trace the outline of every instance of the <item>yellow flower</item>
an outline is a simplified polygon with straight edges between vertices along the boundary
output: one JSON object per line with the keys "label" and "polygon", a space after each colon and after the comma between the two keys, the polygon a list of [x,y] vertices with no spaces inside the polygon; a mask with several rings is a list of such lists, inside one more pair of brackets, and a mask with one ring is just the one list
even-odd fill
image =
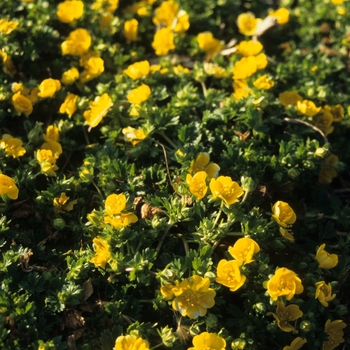
{"label": "yellow flower", "polygon": [[216,54],[217,54],[222,50],[223,46],[220,41],[214,38],[212,33],[210,32],[202,32],[204,33],[199,33],[197,36],[198,46],[199,44],[200,49],[206,52],[206,57],[208,60],[214,58]]}
{"label": "yellow flower", "polygon": [[307,341],[307,340],[300,337],[298,337],[294,339],[290,345],[291,346],[286,346],[282,349],[285,350],[299,350]]}
{"label": "yellow flower", "polygon": [[178,65],[173,67],[173,70],[176,75],[187,74],[191,71],[187,68],[182,66],[183,65]]}
{"label": "yellow flower", "polygon": [[289,11],[285,8],[279,8],[278,10],[272,11],[274,10],[269,10],[269,16],[277,18],[276,19],[278,24],[282,25],[288,23],[289,19]]}
{"label": "yellow flower", "polygon": [[191,166],[188,170],[191,174],[195,174],[200,171],[205,171],[210,179],[215,178],[217,177],[219,172],[220,168],[216,163],[211,163],[209,154],[205,152],[200,152],[202,153],[199,153],[196,159],[191,162]]}
{"label": "yellow flower", "polygon": [[46,134],[44,136],[44,140],[47,141],[52,140],[58,142],[59,140],[59,130],[56,126],[52,125],[49,125],[46,130]]}
{"label": "yellow flower", "polygon": [[124,128],[122,129],[122,133],[123,133],[126,139],[126,141],[131,142],[133,146],[137,145],[139,143],[147,137],[147,135],[144,131],[143,129],[136,129],[129,126],[130,127]]}
{"label": "yellow flower", "polygon": [[106,5],[108,6],[106,7],[108,11],[113,12],[118,8],[119,4],[119,0],[97,0],[93,3],[92,8],[94,10],[98,10],[105,6]]}
{"label": "yellow flower", "polygon": [[55,170],[56,172],[58,169],[56,162],[57,158],[54,156],[52,151],[51,150],[43,149],[38,149],[36,153],[36,158],[39,163],[41,167],[41,172],[49,176],[56,176]]}
{"label": "yellow flower", "polygon": [[292,105],[296,106],[298,102],[302,102],[303,98],[297,92],[293,91],[285,91],[281,93],[280,92],[279,97],[280,103],[284,106]]}
{"label": "yellow flower", "polygon": [[154,38],[152,44],[153,49],[154,49],[157,56],[161,56],[165,55],[171,50],[175,49],[174,40],[174,35],[171,29],[167,28],[162,28],[155,33]]}
{"label": "yellow flower", "polygon": [[304,101],[297,101],[297,110],[301,113],[309,117],[313,117],[314,116],[318,113],[320,112],[322,107],[316,107],[314,103],[312,101],[306,100],[302,100]]}
{"label": "yellow flower", "polygon": [[186,179],[186,181],[189,187],[191,194],[195,196],[197,200],[201,200],[206,195],[208,187],[206,184],[206,180],[207,174],[205,171],[198,171],[193,177],[189,174],[187,174]]}
{"label": "yellow flower", "polygon": [[114,31],[113,27],[112,29],[112,24],[113,18],[114,18],[112,13],[108,11],[102,13],[99,21],[99,29],[102,31],[106,30],[108,33],[112,34]]}
{"label": "yellow flower", "polygon": [[211,179],[209,186],[212,193],[214,199],[218,198],[224,201],[226,205],[230,205],[237,202],[239,197],[243,195],[243,189],[239,186],[237,182],[232,181],[231,177],[225,176],[220,176],[216,179]]}
{"label": "yellow flower", "polygon": [[138,30],[138,21],[135,19],[131,19],[126,21],[125,20],[123,33],[128,42],[136,41],[138,40],[137,36]]}
{"label": "yellow flower", "polygon": [[19,191],[14,181],[9,177],[3,174],[0,174],[0,195],[6,195],[11,199],[16,200],[18,197]]}
{"label": "yellow flower", "polygon": [[143,61],[137,62],[128,66],[127,69],[126,69],[122,72],[131,78],[131,79],[135,80],[145,77],[149,74],[150,70],[150,65],[148,61],[147,60]]}
{"label": "yellow flower", "polygon": [[89,107],[90,109],[85,111],[83,115],[87,123],[90,127],[89,130],[94,127],[95,127],[102,121],[103,117],[107,114],[109,110],[113,105],[113,103],[111,99],[107,93],[102,94],[104,95],[98,96],[96,97],[94,101],[90,102],[89,103]]}
{"label": "yellow flower", "polygon": [[312,124],[319,128],[320,129],[327,135],[333,132],[334,128],[334,126],[332,126],[333,121],[333,117],[331,113],[324,109],[322,109],[320,114],[318,114],[313,117]]}
{"label": "yellow flower", "polygon": [[65,1],[58,4],[57,13],[56,13],[59,20],[64,23],[70,23],[77,19],[78,19],[83,15],[84,9],[84,4],[82,1],[78,0],[68,0],[70,1]]}
{"label": "yellow flower", "polygon": [[345,0],[331,0],[331,2],[335,5],[342,5],[343,4]]}
{"label": "yellow flower", "polygon": [[330,113],[331,113],[333,118],[333,122],[341,122],[344,115],[344,111],[343,107],[339,104],[337,104],[337,105],[333,107],[326,105],[324,106],[324,110],[325,110]]}
{"label": "yellow flower", "polygon": [[90,261],[91,262],[96,266],[94,267],[100,267],[104,269],[109,258],[110,258],[109,245],[107,241],[98,236],[93,239],[93,240],[95,255]]}
{"label": "yellow flower", "polygon": [[315,299],[318,299],[320,302],[324,307],[328,307],[328,302],[333,300],[336,296],[336,294],[333,294],[332,296],[332,287],[330,283],[326,284],[325,281],[321,281],[316,283],[315,284],[316,288],[315,295]]}
{"label": "yellow flower", "polygon": [[49,78],[42,81],[38,88],[39,88],[39,91],[38,96],[42,98],[52,98],[55,94],[55,93],[61,89],[61,85],[59,80]]}
{"label": "yellow flower", "polygon": [[32,113],[33,109],[33,105],[31,100],[23,95],[22,95],[20,91],[18,92],[12,96],[12,102],[15,109],[18,113],[23,113],[27,116],[28,116]]}
{"label": "yellow flower", "polygon": [[77,68],[73,67],[68,70],[64,72],[63,73],[61,79],[62,84],[67,85],[74,83],[79,77],[79,72]]}
{"label": "yellow flower", "polygon": [[121,214],[111,217],[113,216],[105,216],[104,218],[104,222],[110,224],[115,228],[122,228],[127,226],[138,221],[138,219],[136,215],[132,213],[121,213]]}
{"label": "yellow flower", "polygon": [[68,202],[70,197],[67,197],[65,192],[62,192],[59,198],[57,197],[55,197],[53,201],[54,207],[54,211],[58,213],[67,212],[73,210],[74,205],[79,201],[75,200]]}
{"label": "yellow flower", "polygon": [[247,98],[250,94],[254,93],[253,92],[249,87],[245,79],[241,79],[243,80],[234,80],[233,85],[234,92],[233,95],[236,101],[240,100],[242,98]]}
{"label": "yellow flower", "polygon": [[233,292],[239,289],[244,284],[246,280],[245,276],[241,274],[240,269],[242,262],[235,260],[231,260],[227,261],[226,259],[221,259],[218,264],[217,271],[217,275],[216,282],[221,284],[229,288]]}
{"label": "yellow flower", "polygon": [[266,55],[263,53],[260,54],[256,56],[253,56],[254,59],[258,70],[264,69],[267,65],[268,63]]}
{"label": "yellow flower", "polygon": [[286,307],[283,303],[282,303],[278,301],[276,303],[277,307],[276,309],[276,313],[270,312],[267,313],[267,315],[272,315],[275,319],[277,322],[278,327],[283,331],[286,332],[290,332],[297,333],[297,332],[294,327],[290,323],[290,321],[294,321],[303,316],[303,312],[299,309],[299,306],[292,304]]}
{"label": "yellow flower", "polygon": [[329,318],[326,322],[324,330],[325,332],[328,336],[328,341],[322,343],[322,350],[333,350],[339,345],[344,342],[344,333],[343,329],[347,327],[347,326],[342,320],[338,320],[332,321]]}
{"label": "yellow flower", "polygon": [[330,254],[326,251],[324,249],[326,245],[327,244],[322,244],[318,249],[315,258],[317,261],[319,265],[318,267],[324,269],[331,269],[335,267],[338,263],[338,255],[334,254]]}
{"label": "yellow flower", "polygon": [[0,19],[0,33],[2,33],[6,35],[8,35],[14,30],[18,27],[19,23],[14,21],[12,21],[5,19]]}
{"label": "yellow flower", "polygon": [[189,28],[190,27],[189,16],[187,12],[183,10],[180,10],[177,15],[175,27],[173,29],[175,33],[180,34],[181,34],[187,31]]}
{"label": "yellow flower", "polygon": [[288,241],[293,243],[295,240],[293,234],[293,232],[291,230],[283,228],[284,227],[280,227],[279,229],[279,233],[280,232],[282,237]]}
{"label": "yellow flower", "polygon": [[119,336],[116,340],[114,350],[149,350],[149,343],[145,340],[140,337],[133,335],[127,335],[125,336]]}
{"label": "yellow flower", "polygon": [[204,62],[203,67],[206,74],[214,76],[216,78],[222,78],[226,76],[227,75],[226,72],[225,68],[222,67],[216,64],[211,63],[207,62]]}
{"label": "yellow flower", "polygon": [[343,16],[347,14],[347,13],[346,9],[342,6],[338,6],[337,8],[337,12],[339,15],[343,15]]}
{"label": "yellow flower", "polygon": [[3,134],[2,140],[1,138],[0,141],[0,148],[4,149],[6,155],[10,155],[14,158],[17,158],[23,156],[26,152],[25,148],[22,147],[23,143],[20,139],[14,138],[11,135],[7,134]]}
{"label": "yellow flower", "polygon": [[192,319],[196,319],[200,316],[205,316],[207,312],[207,309],[212,307],[216,304],[214,299],[217,292],[210,288],[210,282],[209,278],[205,278],[195,275],[187,279],[184,279],[174,291],[175,298],[172,302],[172,306],[174,310],[180,312],[182,316],[187,316]]}
{"label": "yellow flower", "polygon": [[235,242],[234,246],[229,246],[228,250],[231,256],[235,259],[241,262],[241,263],[248,264],[254,261],[253,258],[252,260],[254,254],[258,253],[260,251],[260,247],[259,246],[254,240],[250,238],[245,237],[239,239]]}
{"label": "yellow flower", "polygon": [[144,84],[143,84],[140,86],[132,90],[128,93],[127,98],[129,102],[135,104],[139,104],[145,101],[150,97],[151,93],[151,91],[148,85]]}
{"label": "yellow flower", "polygon": [[[2,50],[0,48],[0,57],[2,57],[3,65],[3,72],[11,76],[12,78],[17,72],[16,67],[15,67],[13,62],[10,56]],[[14,92],[16,92],[15,90]]]}
{"label": "yellow flower", "polygon": [[155,15],[153,18],[153,22],[156,26],[161,25],[163,25],[167,27],[172,28],[173,24],[178,12],[179,12],[179,5],[174,1],[170,0],[168,1],[163,1],[160,6],[155,9]]}
{"label": "yellow flower", "polygon": [[265,90],[267,90],[274,86],[274,81],[270,79],[267,75],[262,75],[264,76],[261,76],[253,82],[253,85],[257,88]]}
{"label": "yellow flower", "polygon": [[287,300],[291,300],[295,294],[299,294],[303,292],[304,288],[302,285],[301,281],[293,271],[286,268],[278,268],[275,273],[275,274],[267,283],[267,289],[270,296],[273,300],[277,300],[281,296],[285,296]]}
{"label": "yellow flower", "polygon": [[294,224],[296,220],[296,215],[292,208],[288,205],[288,203],[282,201],[278,201],[273,205],[272,210],[272,216],[273,218],[279,225],[283,227],[287,227],[290,225]]}
{"label": "yellow flower", "polygon": [[237,25],[240,32],[244,35],[250,36],[255,35],[258,27],[261,22],[262,24],[262,19],[258,18],[257,17],[256,19],[254,14],[250,12],[240,14],[237,19]]}
{"label": "yellow flower", "polygon": [[234,80],[243,80],[249,77],[257,71],[257,66],[256,59],[252,56],[248,56],[250,57],[244,57],[237,61],[232,69],[233,77]]}
{"label": "yellow flower", "polygon": [[65,100],[61,105],[59,111],[59,113],[67,113],[68,116],[71,117],[77,109],[77,106],[76,106],[78,98],[78,95],[76,95],[71,93],[69,94],[68,94]]}
{"label": "yellow flower", "polygon": [[338,175],[334,167],[334,163],[335,165],[339,160],[338,156],[332,154],[325,159],[325,163],[322,166],[319,174],[318,181],[319,183],[324,184],[330,184],[334,178]]}
{"label": "yellow flower", "polygon": [[202,350],[206,349],[211,350],[225,350],[226,348],[226,343],[225,339],[219,336],[214,333],[202,332],[201,334],[194,336],[193,340],[192,341],[194,347],[191,347],[187,349],[190,350]]}
{"label": "yellow flower", "polygon": [[99,57],[100,56],[96,53],[91,51],[85,54],[80,58],[79,63],[86,70],[80,75],[80,79],[79,79],[81,83],[85,83],[101,75],[104,71],[104,63],[103,59]]}
{"label": "yellow flower", "polygon": [[237,53],[241,54],[243,56],[254,56],[260,53],[260,52],[263,48],[263,46],[259,41],[255,41],[249,40],[251,41],[241,41],[237,46]]}
{"label": "yellow flower", "polygon": [[58,159],[60,155],[62,152],[62,147],[60,143],[56,141],[49,139],[47,139],[46,142],[41,145],[41,150],[50,150],[55,158]]}
{"label": "yellow flower", "polygon": [[79,28],[75,30],[71,32],[70,32],[67,38],[61,45],[62,54],[65,55],[69,55],[80,56],[88,52],[92,42],[91,36],[87,30],[82,28]]}
{"label": "yellow flower", "polygon": [[174,284],[168,283],[164,284],[160,289],[161,294],[164,299],[167,300],[172,300],[175,296],[174,292],[178,287],[179,283],[178,281],[174,281]]}

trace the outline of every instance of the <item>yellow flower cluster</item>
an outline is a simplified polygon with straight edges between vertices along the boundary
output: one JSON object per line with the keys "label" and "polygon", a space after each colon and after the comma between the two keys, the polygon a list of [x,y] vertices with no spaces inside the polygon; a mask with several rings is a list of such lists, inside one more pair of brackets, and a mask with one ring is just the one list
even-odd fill
{"label": "yellow flower cluster", "polygon": [[110,257],[109,245],[107,241],[100,237],[95,237],[93,240],[95,255],[90,261],[97,267],[101,267],[101,268],[105,269],[106,264]]}
{"label": "yellow flower cluster", "polygon": [[213,59],[217,53],[218,54],[223,48],[223,45],[219,40],[215,39],[212,33],[210,32],[202,32],[204,33],[199,33],[197,36],[198,46],[199,44],[200,49],[206,52],[206,59],[209,60]]}
{"label": "yellow flower cluster", "polygon": [[15,138],[8,134],[3,134],[2,139],[0,139],[0,148],[4,150],[6,155],[9,156],[11,155],[13,158],[17,158],[22,156],[26,153],[26,149],[22,147],[23,143],[20,139]]}
{"label": "yellow flower cluster", "polygon": [[9,197],[11,199],[15,200],[18,198],[19,190],[15,183],[13,179],[3,174],[0,174],[0,195],[5,195]]}
{"label": "yellow flower cluster", "polygon": [[225,350],[226,348],[226,343],[225,339],[219,336],[214,333],[203,332],[193,337],[193,341],[192,339],[193,347],[188,348],[188,350],[201,350],[205,349],[216,350]]}

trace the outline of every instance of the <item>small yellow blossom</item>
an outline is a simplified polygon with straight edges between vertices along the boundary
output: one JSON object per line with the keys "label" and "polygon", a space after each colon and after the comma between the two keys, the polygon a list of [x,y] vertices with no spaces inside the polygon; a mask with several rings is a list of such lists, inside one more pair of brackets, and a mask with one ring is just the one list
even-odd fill
{"label": "small yellow blossom", "polygon": [[344,115],[344,108],[339,104],[337,104],[337,105],[333,107],[326,105],[324,106],[324,110],[325,110],[330,113],[331,113],[333,118],[333,122],[341,122]]}
{"label": "small yellow blossom", "polygon": [[343,16],[347,14],[347,12],[345,8],[346,7],[340,6],[337,7],[337,12],[338,14]]}
{"label": "small yellow blossom", "polygon": [[315,258],[317,261],[319,265],[318,267],[324,269],[331,269],[335,267],[338,263],[338,255],[334,254],[331,254],[324,250],[326,244],[322,244],[318,249]]}
{"label": "small yellow blossom", "polygon": [[12,96],[12,103],[15,109],[18,113],[23,113],[27,116],[28,116],[32,113],[33,109],[33,105],[31,100],[23,95],[22,96],[21,92],[18,92]]}
{"label": "small yellow blossom", "polygon": [[59,111],[59,113],[67,113],[68,117],[71,117],[77,109],[77,106],[76,106],[78,98],[78,95],[76,95],[71,93],[69,94],[68,94],[65,100],[61,105]]}
{"label": "small yellow blossom", "polygon": [[38,88],[39,88],[39,91],[38,96],[42,98],[52,98],[55,94],[55,93],[61,89],[61,86],[60,81],[55,79],[50,78],[42,81]]}
{"label": "small yellow blossom", "polygon": [[262,23],[262,19],[258,18],[257,17],[256,19],[254,14],[250,12],[240,14],[237,19],[237,25],[240,32],[244,35],[250,36],[255,35],[259,25]]}
{"label": "small yellow blossom", "polygon": [[164,284],[160,289],[161,294],[164,299],[167,300],[172,300],[175,296],[174,292],[176,288],[178,288],[179,283],[178,281],[174,281],[174,284],[168,283]]}
{"label": "small yellow blossom", "polygon": [[267,315],[272,315],[275,319],[277,322],[278,327],[283,331],[286,332],[290,332],[297,333],[297,332],[294,327],[289,322],[294,321],[303,316],[303,312],[298,308],[300,307],[294,304],[291,304],[286,307],[282,302],[277,301],[276,303],[277,307],[276,309],[276,313],[270,312],[267,313]]}
{"label": "small yellow blossom", "polygon": [[79,72],[77,68],[73,67],[68,70],[64,72],[63,73],[61,79],[62,84],[67,85],[74,83],[79,77]]}
{"label": "small yellow blossom", "polygon": [[227,206],[237,202],[239,197],[243,195],[243,190],[238,183],[232,180],[231,177],[225,176],[219,176],[217,179],[213,178],[210,182],[209,186],[212,193],[213,198],[216,199],[218,198],[224,201]]}
{"label": "small yellow blossom", "polygon": [[174,66],[173,69],[175,74],[177,75],[186,74],[187,74],[191,71],[188,68],[184,67],[181,65],[176,65],[178,66]]}
{"label": "small yellow blossom", "polygon": [[345,0],[331,0],[331,2],[335,5],[342,5],[343,4]]}
{"label": "small yellow blossom", "polygon": [[143,84],[140,86],[132,90],[128,93],[127,98],[129,102],[135,104],[139,104],[145,101],[150,97],[151,93],[151,91],[148,85],[144,84]]}
{"label": "small yellow blossom", "polygon": [[304,288],[299,277],[293,271],[283,267],[277,269],[274,276],[267,282],[267,289],[270,296],[273,300],[277,300],[279,296],[280,297],[284,296],[287,300],[291,300],[295,294],[299,294],[303,292]]}
{"label": "small yellow blossom", "polygon": [[67,55],[80,56],[88,52],[92,42],[91,36],[87,30],[82,28],[77,28],[77,29],[69,33],[69,34],[67,38],[61,45],[62,54]]}
{"label": "small yellow blossom", "polygon": [[82,1],[78,0],[71,0],[67,1],[67,0],[58,4],[57,11],[57,16],[60,21],[64,23],[70,23],[78,19],[83,15],[84,9],[84,4]]}
{"label": "small yellow blossom", "polygon": [[325,159],[325,163],[322,165],[318,178],[318,182],[322,184],[329,184],[332,182],[333,178],[337,177],[337,172],[334,166],[339,160],[338,156],[332,154]]}
{"label": "small yellow blossom", "polygon": [[114,350],[149,350],[149,343],[145,340],[135,335],[125,335],[127,336],[120,335],[116,340]]}
{"label": "small yellow blossom", "polygon": [[200,171],[205,171],[210,179],[218,177],[218,174],[220,170],[220,167],[215,163],[210,162],[210,158],[209,154],[205,152],[200,152],[202,153],[199,153],[196,159],[191,162],[191,166],[188,170],[189,173],[194,174],[195,174]]}
{"label": "small yellow blossom", "polygon": [[139,143],[147,137],[147,135],[144,131],[143,129],[136,129],[129,126],[130,127],[124,128],[122,130],[123,135],[124,134],[126,141],[131,142],[133,146],[137,145]]}
{"label": "small yellow blossom", "polygon": [[299,350],[306,342],[307,344],[307,340],[300,337],[298,337],[294,339],[290,345],[291,346],[286,346],[282,349],[285,350]]}
{"label": "small yellow blossom", "polygon": [[187,12],[183,10],[180,10],[177,15],[177,17],[174,23],[177,23],[173,27],[174,32],[178,34],[181,34],[187,31],[189,28],[190,27],[189,16]]}
{"label": "small yellow blossom", "polygon": [[230,291],[234,292],[235,291],[242,287],[246,280],[245,276],[241,274],[240,269],[242,262],[237,260],[231,260],[227,261],[226,259],[221,259],[218,264],[217,271],[217,275],[216,282],[230,288]]}
{"label": "small yellow blossom", "polygon": [[297,101],[296,107],[297,105],[297,110],[304,115],[309,116],[307,117],[312,117],[314,116],[321,111],[322,107],[316,107],[314,103],[312,101],[308,100],[305,100],[301,101]]}
{"label": "small yellow blossom", "polygon": [[124,26],[123,33],[128,42],[138,41],[137,35],[138,33],[138,22],[136,19],[133,19],[125,21]]}
{"label": "small yellow blossom", "polygon": [[[2,50],[0,48],[0,57],[2,57],[3,65],[3,72],[13,77],[17,72],[16,68],[10,56]],[[17,92],[15,91],[14,91],[12,92]]]}
{"label": "small yellow blossom", "polygon": [[280,233],[283,238],[290,242],[294,243],[295,239],[293,235],[293,233],[290,229],[286,229],[282,227],[280,227],[279,230]]}
{"label": "small yellow blossom", "polygon": [[281,93],[280,92],[279,97],[280,103],[284,106],[292,105],[296,106],[298,102],[302,102],[303,98],[297,92],[293,91],[285,91]]}
{"label": "small yellow blossom", "polygon": [[187,174],[186,179],[186,181],[189,187],[191,194],[195,196],[198,201],[205,197],[206,194],[208,189],[206,182],[207,173],[204,171],[199,171],[198,173],[197,171],[193,177],[189,174]]}
{"label": "small yellow blossom", "polygon": [[7,195],[10,199],[15,200],[18,198],[19,190],[16,185],[14,181],[9,177],[3,174],[0,174],[0,195]]}
{"label": "small yellow blossom", "polygon": [[94,267],[100,267],[104,269],[105,269],[106,264],[110,257],[109,246],[108,242],[100,237],[98,236],[93,239],[93,240],[95,255],[90,261],[91,262],[96,266]]}
{"label": "small yellow blossom", "polygon": [[263,46],[259,41],[255,41],[249,40],[251,41],[241,41],[237,46],[237,53],[241,54],[243,56],[254,56],[260,53],[263,48]]}
{"label": "small yellow blossom", "polygon": [[317,65],[313,65],[315,66],[312,66],[310,70],[313,72],[316,72],[318,70],[318,66]]}
{"label": "small yellow blossom", "polygon": [[83,115],[85,119],[87,124],[90,126],[89,130],[94,127],[95,127],[102,121],[103,117],[107,114],[109,110],[113,105],[112,99],[111,99],[107,93],[102,94],[104,95],[98,96],[96,97],[94,101],[90,102],[89,103],[89,107],[90,109],[85,111]]}
{"label": "small yellow blossom", "polygon": [[162,28],[155,33],[154,38],[152,44],[153,49],[154,49],[157,56],[162,56],[166,55],[169,51],[175,49],[174,40],[174,35],[171,29],[167,28]]}
{"label": "small yellow blossom", "polygon": [[222,67],[216,64],[211,63],[207,62],[204,62],[203,67],[206,74],[214,76],[216,78],[222,78],[226,76],[227,75],[226,72],[225,68]]}
{"label": "small yellow blossom", "polygon": [[44,136],[44,140],[47,141],[52,140],[58,142],[59,142],[60,135],[59,134],[59,130],[56,126],[52,125],[49,125],[46,130],[46,134]]}
{"label": "small yellow blossom", "polygon": [[258,54],[260,55],[254,56],[254,59],[256,64],[257,70],[260,70],[266,68],[268,61],[266,55],[263,53]]}
{"label": "small yellow blossom", "polygon": [[58,213],[67,212],[73,210],[74,205],[78,202],[77,200],[69,201],[70,197],[66,196],[66,192],[62,192],[59,198],[57,197],[55,197],[53,201],[54,207],[54,211]]}
{"label": "small yellow blossom", "polygon": [[276,19],[278,24],[283,25],[289,22],[289,13],[288,9],[284,8],[280,8],[274,11],[272,10],[269,10],[269,16],[277,18]]}
{"label": "small yellow blossom", "polygon": [[275,221],[281,226],[285,228],[295,223],[296,219],[296,215],[292,208],[288,205],[288,203],[282,201],[278,201],[273,205],[272,210],[272,216]]}
{"label": "small yellow blossom", "polygon": [[328,319],[325,325],[324,331],[328,336],[328,340],[323,342],[321,350],[331,350],[335,349],[339,345],[344,342],[344,333],[343,329],[347,327],[347,326],[342,320],[338,320],[332,321]]}
{"label": "small yellow blossom", "polygon": [[106,31],[111,34],[115,31],[114,30],[112,26],[113,17],[114,18],[112,13],[108,11],[102,13],[99,22],[99,29],[102,31]]}
{"label": "small yellow blossom", "polygon": [[43,149],[38,149],[36,153],[36,158],[39,163],[41,167],[41,172],[49,176],[56,176],[56,173],[55,173],[58,169],[56,162],[57,159],[53,154],[51,150]]}
{"label": "small yellow blossom", "polygon": [[174,310],[180,312],[182,316],[187,316],[192,319],[196,319],[200,316],[205,316],[207,312],[207,309],[213,307],[215,304],[215,300],[214,300],[216,293],[210,286],[210,282],[209,278],[204,278],[200,276],[195,275],[187,279],[184,279],[174,291],[175,298],[172,302],[172,306]]}
{"label": "small yellow blossom", "polygon": [[247,98],[249,95],[253,93],[252,89],[250,89],[245,79],[240,79],[242,80],[234,80],[233,85],[234,92],[233,95],[236,101],[237,101],[243,98]]}
{"label": "small yellow blossom", "polygon": [[235,242],[234,246],[229,246],[228,250],[231,256],[238,261],[239,261],[245,264],[250,264],[248,263],[254,262],[253,257],[253,255],[259,252],[260,248],[258,244],[252,239],[247,237],[244,237],[239,239]]}
{"label": "small yellow blossom", "polygon": [[104,62],[102,58],[96,53],[91,51],[85,54],[80,58],[79,63],[85,69],[81,74],[79,80],[83,84],[101,75],[104,71]]}
{"label": "small yellow blossom", "polygon": [[217,54],[222,50],[223,46],[221,42],[217,39],[216,40],[211,32],[202,32],[204,33],[199,33],[197,36],[198,46],[199,44],[200,49],[206,52],[206,58],[209,60],[214,58],[216,54]]}
{"label": "small yellow blossom", "polygon": [[19,26],[19,23],[14,21],[12,21],[5,19],[0,19],[0,33],[7,35],[8,35]]}
{"label": "small yellow blossom", "polygon": [[326,134],[324,135],[328,135],[333,132],[334,128],[335,127],[331,124],[333,123],[333,118],[332,114],[328,111],[324,109],[321,109],[320,113],[314,116],[311,122],[314,125],[320,129]]}
{"label": "small yellow blossom", "polygon": [[23,156],[26,152],[25,148],[22,147],[23,143],[20,139],[14,138],[11,135],[7,134],[3,134],[2,139],[0,139],[0,148],[3,149],[8,157],[10,154],[13,158],[17,158]]}
{"label": "small yellow blossom", "polygon": [[315,299],[318,299],[320,302],[324,307],[328,307],[328,302],[333,300],[336,296],[336,294],[333,294],[332,296],[332,287],[330,283],[326,284],[325,281],[320,281],[315,284],[316,288],[315,295]]}
{"label": "small yellow blossom", "polygon": [[131,79],[135,80],[140,79],[143,77],[145,77],[149,74],[150,70],[150,65],[148,61],[146,60],[144,61],[137,62],[128,66],[123,72],[124,74],[128,75]]}
{"label": "small yellow blossom", "polygon": [[268,75],[264,75],[262,76],[261,76],[253,82],[253,85],[257,88],[264,90],[267,90],[274,86],[274,81],[267,76]]}
{"label": "small yellow blossom", "polygon": [[226,348],[226,343],[225,339],[219,336],[214,333],[203,332],[198,335],[194,336],[193,340],[192,341],[193,347],[188,348],[188,350],[202,350],[206,349],[213,350],[225,350]]}
{"label": "small yellow blossom", "polygon": [[256,72],[258,68],[257,69],[256,59],[252,56],[248,56],[250,57],[244,57],[237,61],[232,69],[233,77],[234,80],[243,80],[249,77]]}
{"label": "small yellow blossom", "polygon": [[119,0],[96,0],[92,5],[92,9],[94,10],[98,10],[106,6],[106,9],[111,12],[113,12],[118,8],[119,4]]}

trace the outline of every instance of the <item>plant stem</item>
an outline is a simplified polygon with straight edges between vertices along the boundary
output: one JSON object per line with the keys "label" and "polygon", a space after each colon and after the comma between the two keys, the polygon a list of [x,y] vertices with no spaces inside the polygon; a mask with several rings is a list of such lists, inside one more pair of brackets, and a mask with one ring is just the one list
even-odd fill
{"label": "plant stem", "polygon": [[204,82],[201,82],[202,90],[203,90],[203,94],[206,99],[207,96],[207,90],[206,86]]}
{"label": "plant stem", "polygon": [[161,346],[163,346],[163,343],[160,343],[160,344],[153,346],[155,347],[150,348],[150,350],[153,350],[160,347]]}
{"label": "plant stem", "polygon": [[220,208],[214,223],[213,227],[214,229],[217,224],[219,220],[223,209],[224,203],[224,201],[221,201],[221,203]]}
{"label": "plant stem", "polygon": [[104,197],[102,193],[95,182],[94,181],[92,178],[91,182],[97,191],[102,201],[104,200]]}
{"label": "plant stem", "polygon": [[174,149],[175,150],[179,149],[178,148],[178,147],[166,134],[162,131],[157,131],[156,133],[163,137]]}

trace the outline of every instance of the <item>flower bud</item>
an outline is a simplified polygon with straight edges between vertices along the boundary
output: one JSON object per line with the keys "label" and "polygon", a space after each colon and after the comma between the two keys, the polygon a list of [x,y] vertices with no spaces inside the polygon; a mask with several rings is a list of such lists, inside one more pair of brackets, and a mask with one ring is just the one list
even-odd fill
{"label": "flower bud", "polygon": [[30,143],[36,144],[42,142],[43,138],[43,132],[42,127],[43,123],[37,122],[32,130],[29,131],[28,135],[28,139]]}
{"label": "flower bud", "polygon": [[167,347],[172,348],[174,344],[177,340],[177,338],[171,329],[167,326],[163,328],[162,327],[160,334],[163,344]]}
{"label": "flower bud", "polygon": [[310,332],[313,328],[313,326],[311,322],[306,320],[302,321],[300,325],[300,329],[304,332]]}
{"label": "flower bud", "polygon": [[54,218],[53,224],[54,228],[58,230],[62,230],[64,229],[66,225],[65,221],[61,218],[56,218],[55,220]]}
{"label": "flower bud", "polygon": [[327,154],[327,150],[323,148],[317,148],[315,152],[315,156],[319,157],[323,157],[322,158]]}
{"label": "flower bud", "polygon": [[256,303],[253,307],[256,311],[257,312],[261,314],[265,314],[266,312],[266,305],[264,303],[260,302],[258,303]]}
{"label": "flower bud", "polygon": [[292,168],[288,170],[288,176],[292,178],[296,178],[298,177],[300,173],[299,170],[295,169],[296,168]]}
{"label": "flower bud", "polygon": [[246,341],[242,339],[238,338],[239,339],[235,339],[231,344],[231,346],[232,350],[240,350],[244,349],[246,345]]}
{"label": "flower bud", "polygon": [[252,178],[250,177],[246,177],[242,176],[241,179],[241,186],[245,193],[246,192],[251,192],[255,189],[256,185]]}

